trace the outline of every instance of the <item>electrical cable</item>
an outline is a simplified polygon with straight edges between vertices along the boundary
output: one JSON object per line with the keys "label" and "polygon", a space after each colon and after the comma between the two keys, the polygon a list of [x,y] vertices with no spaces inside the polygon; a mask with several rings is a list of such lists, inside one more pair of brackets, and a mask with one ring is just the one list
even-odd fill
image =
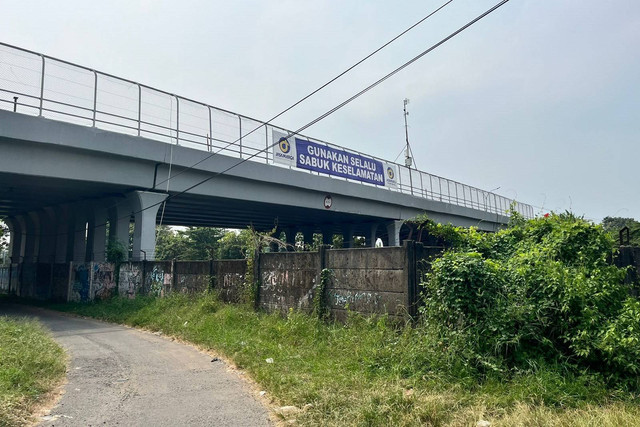
{"label": "electrical cable", "polygon": [[[278,118],[325,88],[366,61],[379,52],[431,17],[455,0],[449,0],[427,15],[369,54],[310,93],[294,103],[271,118],[250,131],[234,141],[230,142],[225,146],[205,157],[192,165],[181,170],[174,175],[175,177],[191,169],[212,157],[218,154],[222,151],[235,144],[242,139],[252,134],[266,125],[270,124]],[[161,185],[164,181],[157,183]]]}
{"label": "electrical cable", "polygon": [[[306,124],[295,131],[289,133],[285,138],[289,138],[301,132],[326,118],[385,81],[453,38],[509,2],[509,0],[503,0],[498,3],[466,24],[431,46],[400,66],[331,109]],[[145,210],[150,209],[177,197],[219,176],[224,174],[257,156],[257,155],[270,149],[278,143],[275,142],[270,145],[258,151],[252,155],[241,160],[221,171],[214,174],[196,183],[177,193],[169,195],[164,201],[152,204],[133,213],[139,213]],[[212,156],[216,153],[211,154],[194,165],[194,166]],[[302,100],[288,109],[283,111],[280,115],[302,102]],[[438,9],[439,10],[454,0],[450,0]],[[130,216],[129,214],[120,218],[123,219]],[[327,86],[323,85],[318,90]],[[302,99],[308,99],[310,95]],[[348,70],[354,69],[351,66]],[[432,16],[434,12],[428,16]],[[263,126],[264,124],[259,127],[256,130]]]}
{"label": "electrical cable", "polygon": [[[470,27],[509,2],[509,0],[502,0],[502,1],[467,23],[449,35],[414,57],[384,76],[331,109],[301,127],[295,131],[291,132],[283,138],[287,139],[301,132],[319,122],[342,108],[404,69]],[[270,149],[279,142],[275,142],[270,145],[248,157],[241,160],[223,170],[212,175],[196,183],[177,193],[170,195],[163,201],[166,202],[187,192],[215,178],[228,172],[238,166],[250,160],[259,154]],[[143,210],[149,209],[163,203],[159,202],[142,209]]]}

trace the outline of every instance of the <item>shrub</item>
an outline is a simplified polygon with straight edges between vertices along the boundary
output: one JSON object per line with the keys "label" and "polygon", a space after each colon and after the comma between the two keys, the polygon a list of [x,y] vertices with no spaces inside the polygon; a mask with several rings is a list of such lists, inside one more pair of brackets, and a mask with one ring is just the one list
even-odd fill
{"label": "shrub", "polygon": [[431,233],[445,235],[454,246],[432,264],[432,268],[423,282],[425,303],[422,312],[427,322],[440,330],[445,339],[458,343],[464,342],[465,349],[455,349],[481,376],[490,371],[509,374],[525,369],[534,361],[565,365],[576,372],[585,369],[600,372],[611,381],[623,381],[637,389],[640,354],[640,303],[629,295],[629,286],[624,284],[626,269],[616,267],[612,262],[615,252],[614,240],[601,227],[568,213],[525,221],[519,217],[506,229],[493,234],[425,223]]}

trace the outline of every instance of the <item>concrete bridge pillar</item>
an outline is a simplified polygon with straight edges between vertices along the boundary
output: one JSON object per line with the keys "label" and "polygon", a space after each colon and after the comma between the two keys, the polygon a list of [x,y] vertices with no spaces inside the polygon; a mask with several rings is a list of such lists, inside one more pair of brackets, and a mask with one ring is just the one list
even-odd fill
{"label": "concrete bridge pillar", "polygon": [[18,225],[18,229],[20,230],[20,234],[19,247],[17,252],[18,256],[18,262],[24,262],[26,257],[26,246],[27,234],[28,232],[27,227],[26,220],[24,215],[20,215],[15,217]]}
{"label": "concrete bridge pillar", "polygon": [[286,245],[286,250],[289,251],[294,251],[296,250],[295,243],[296,245],[295,237],[296,239],[297,229],[294,227],[288,227],[285,231],[286,241],[287,247]]}
{"label": "concrete bridge pillar", "polygon": [[331,245],[333,242],[333,235],[332,231],[330,227],[326,227],[322,229],[322,233],[323,245]]}
{"label": "concrete bridge pillar", "polygon": [[379,224],[376,223],[371,225],[369,232],[365,237],[365,246],[373,248],[375,246],[377,239],[377,232]]}
{"label": "concrete bridge pillar", "polygon": [[55,256],[57,236],[57,220],[54,209],[50,207],[48,207],[38,212],[38,216],[40,225],[40,240],[38,261],[44,263],[53,263],[55,260]]}
{"label": "concrete bridge pillar", "polygon": [[26,228],[24,262],[34,263],[38,262],[40,239],[40,221],[36,212],[30,212],[24,217]]}
{"label": "concrete bridge pillar", "polygon": [[74,211],[74,217],[72,222],[72,232],[69,237],[72,243],[71,251],[73,263],[82,263],[86,262],[87,244],[87,221],[88,217],[87,212],[87,206],[81,202],[72,205],[71,209]]}
{"label": "concrete bridge pillar", "polygon": [[145,260],[155,260],[155,253],[156,219],[158,210],[163,201],[169,196],[167,194],[142,191],[134,191],[127,196],[131,202],[134,210],[135,222],[133,246],[133,255],[132,257],[134,261]]}
{"label": "concrete bridge pillar", "polygon": [[73,243],[72,234],[70,230],[73,224],[73,216],[69,205],[64,204],[53,208],[56,219],[55,232],[56,236],[55,247],[55,255],[54,262],[59,263],[64,263],[70,261],[72,257]]}
{"label": "concrete bridge pillar", "polygon": [[117,199],[111,199],[110,207],[108,208],[109,224],[109,242],[119,242],[125,251],[125,260],[129,260],[129,239],[130,231],[129,227],[133,210],[131,200],[126,198],[121,198]]}
{"label": "concrete bridge pillar", "polygon": [[388,242],[389,246],[400,246],[400,231],[402,224],[403,226],[404,221],[400,220],[394,220],[387,222],[386,226],[388,234]]}
{"label": "concrete bridge pillar", "polygon": [[303,227],[302,229],[304,245],[305,245],[305,250],[308,250],[313,244],[314,229],[311,227]]}
{"label": "concrete bridge pillar", "polygon": [[106,201],[98,201],[93,204],[92,214],[90,220],[90,230],[92,230],[92,240],[90,261],[101,262],[106,261],[106,236],[108,216]]}
{"label": "concrete bridge pillar", "polygon": [[23,255],[23,241],[24,243],[23,233],[20,222],[16,217],[11,217],[4,220],[9,228],[10,237],[9,248],[9,258],[11,263],[18,263],[22,261]]}
{"label": "concrete bridge pillar", "polygon": [[349,224],[343,226],[342,230],[343,242],[343,248],[347,249],[348,248],[353,248],[354,246],[354,235],[353,226]]}

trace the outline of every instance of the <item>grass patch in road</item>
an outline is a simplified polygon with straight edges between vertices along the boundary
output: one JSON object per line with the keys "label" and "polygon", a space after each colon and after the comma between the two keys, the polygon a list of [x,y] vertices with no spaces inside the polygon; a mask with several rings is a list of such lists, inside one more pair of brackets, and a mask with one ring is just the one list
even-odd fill
{"label": "grass patch in road", "polygon": [[66,357],[62,348],[52,339],[50,335],[37,321],[25,319],[16,319],[0,316],[0,426],[15,426],[28,424],[33,411],[47,393],[51,392],[60,382],[64,376],[66,367]]}
{"label": "grass patch in road", "polygon": [[402,326],[393,325],[384,318],[351,317],[346,324],[329,324],[293,311],[285,318],[275,314],[256,313],[247,307],[223,304],[213,295],[196,296],[172,295],[164,298],[115,299],[98,303],[57,305],[52,308],[119,323],[142,327],[172,335],[216,351],[247,371],[278,405],[292,405],[302,409],[285,417],[297,419],[297,425],[351,425],[374,426],[475,425],[481,419],[491,421],[492,425],[613,426],[623,425],[640,426],[640,399],[627,391],[612,389],[598,376],[586,372],[582,375],[565,372],[562,367],[531,364],[531,368],[514,375],[507,381],[489,376],[481,380],[469,375],[460,358],[438,344],[438,337],[426,325]]}

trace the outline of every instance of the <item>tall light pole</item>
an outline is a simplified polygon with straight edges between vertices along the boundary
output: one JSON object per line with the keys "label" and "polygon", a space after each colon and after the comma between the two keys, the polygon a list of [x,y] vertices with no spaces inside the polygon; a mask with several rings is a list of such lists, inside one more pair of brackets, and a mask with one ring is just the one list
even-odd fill
{"label": "tall light pole", "polygon": [[403,102],[404,106],[403,111],[404,111],[405,131],[406,142],[405,157],[405,165],[409,170],[410,189],[412,196],[413,194],[412,175],[411,170],[412,162],[412,158],[410,155],[411,152],[410,149],[408,133],[408,127],[407,116],[410,114],[407,110],[407,106],[410,102],[408,98],[405,98]]}

